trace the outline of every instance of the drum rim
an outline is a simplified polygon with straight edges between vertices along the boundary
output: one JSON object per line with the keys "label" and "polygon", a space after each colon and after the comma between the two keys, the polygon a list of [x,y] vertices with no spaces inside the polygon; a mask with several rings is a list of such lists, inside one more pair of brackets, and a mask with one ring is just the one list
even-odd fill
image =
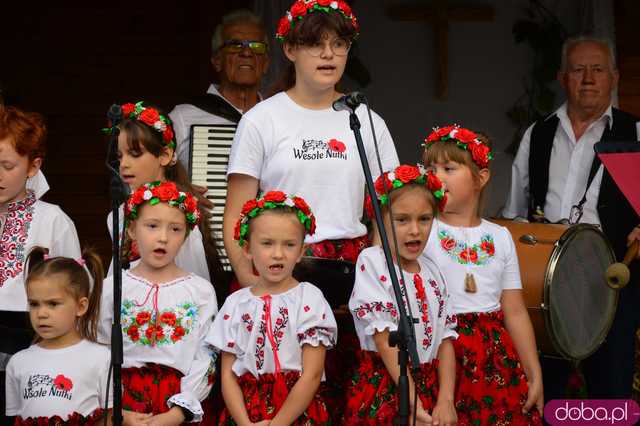
{"label": "drum rim", "polygon": [[613,306],[612,313],[607,324],[603,329],[595,341],[594,347],[582,354],[571,353],[563,348],[558,340],[552,327],[550,304],[551,281],[555,272],[557,265],[567,243],[574,239],[579,232],[586,231],[591,231],[600,235],[605,242],[608,250],[610,262],[612,263],[616,261],[615,253],[607,237],[598,226],[587,224],[578,224],[569,227],[555,243],[545,271],[544,280],[543,301],[546,309],[542,309],[547,334],[557,352],[563,357],[569,360],[580,361],[590,356],[602,345],[608,334],[613,323],[617,309],[619,295],[619,291],[614,290]]}

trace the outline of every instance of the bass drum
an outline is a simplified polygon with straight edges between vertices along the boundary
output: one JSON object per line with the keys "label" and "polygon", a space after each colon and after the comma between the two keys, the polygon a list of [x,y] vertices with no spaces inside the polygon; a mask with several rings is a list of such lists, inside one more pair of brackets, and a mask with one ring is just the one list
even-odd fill
{"label": "bass drum", "polygon": [[617,305],[618,293],[607,285],[605,274],[607,267],[615,262],[615,255],[606,237],[596,226],[584,224],[569,226],[550,224],[524,223],[498,220],[495,221],[509,230],[515,242],[520,268],[525,302],[534,327],[538,348],[545,354],[558,355],[571,360],[582,360],[597,350],[604,340],[612,323]]}

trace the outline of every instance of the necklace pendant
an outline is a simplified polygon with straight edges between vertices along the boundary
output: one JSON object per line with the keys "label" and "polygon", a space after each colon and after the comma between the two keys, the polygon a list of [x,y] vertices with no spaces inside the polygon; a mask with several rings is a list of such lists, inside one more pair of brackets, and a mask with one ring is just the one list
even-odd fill
{"label": "necklace pendant", "polygon": [[475,293],[477,292],[477,288],[476,284],[475,279],[472,273],[466,273],[464,281],[464,284],[465,292],[470,293]]}

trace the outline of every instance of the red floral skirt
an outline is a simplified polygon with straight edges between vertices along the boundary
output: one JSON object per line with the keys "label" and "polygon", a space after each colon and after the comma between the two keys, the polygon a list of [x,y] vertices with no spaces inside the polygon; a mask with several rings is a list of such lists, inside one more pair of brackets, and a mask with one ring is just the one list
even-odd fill
{"label": "red floral skirt", "polygon": [[[378,353],[370,351],[358,351],[359,366],[353,378],[349,388],[347,404],[342,424],[349,425],[355,424],[362,425],[392,425],[398,410],[397,387],[390,375]],[[418,394],[425,410],[431,411],[436,403],[438,390],[437,367],[438,362],[434,359],[434,362],[421,364],[416,379],[418,386]]]}
{"label": "red floral skirt", "polygon": [[182,373],[172,368],[166,366],[155,364],[148,364],[144,367],[134,368],[122,368],[122,384],[123,392],[122,401],[123,409],[140,413],[145,413],[160,414],[168,411],[167,400],[174,395],[180,393]]}
{"label": "red floral skirt", "polygon": [[20,417],[16,417],[14,424],[14,426],[72,426],[81,425],[83,426],[98,425],[102,424],[104,420],[104,409],[97,409],[88,416],[84,416],[76,412],[67,417],[67,420],[63,420],[60,416],[31,418],[23,419]]}
{"label": "red floral skirt", "polygon": [[[277,413],[277,407],[281,407],[286,400],[287,394],[280,394],[274,392],[275,374],[265,374],[256,379],[250,372],[241,376],[238,381],[244,397],[246,409],[251,422],[256,422],[273,419]],[[329,412],[318,391],[304,413],[295,421],[292,425],[323,425],[330,424]],[[300,373],[295,371],[283,372],[287,390],[290,391],[300,377]],[[219,418],[219,425],[232,425],[236,424],[226,407]]]}
{"label": "red floral skirt", "polygon": [[522,408],[527,398],[528,387],[525,375],[512,341],[504,325],[504,315],[502,311],[487,313],[469,313],[457,315],[459,338],[453,341],[456,358],[456,389],[455,398],[459,426],[482,424],[537,425],[542,424],[540,414],[534,407],[526,415],[522,414]]}
{"label": "red floral skirt", "polygon": [[370,246],[370,242],[367,235],[350,239],[326,240],[315,243],[309,244],[305,252],[305,256],[310,256],[328,259],[341,260],[348,261],[356,263],[359,253],[364,249]]}

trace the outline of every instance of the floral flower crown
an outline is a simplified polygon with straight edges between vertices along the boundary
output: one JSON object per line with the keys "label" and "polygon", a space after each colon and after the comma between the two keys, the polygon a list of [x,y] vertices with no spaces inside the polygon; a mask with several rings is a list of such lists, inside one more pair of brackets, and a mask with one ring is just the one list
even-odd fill
{"label": "floral flower crown", "polygon": [[[123,119],[131,119],[139,121],[145,124],[162,135],[162,140],[165,146],[175,150],[177,146],[171,120],[166,116],[159,113],[155,108],[143,106],[144,101],[140,101],[134,104],[132,103],[126,103],[121,106],[122,116]],[[108,134],[112,131],[110,127],[102,130]]]}
{"label": "floral flower crown", "polygon": [[130,221],[137,219],[139,210],[142,205],[148,202],[151,206],[161,202],[165,202],[173,207],[177,207],[185,213],[186,221],[192,230],[199,222],[201,214],[197,206],[197,200],[193,195],[187,192],[179,191],[175,183],[171,181],[157,181],[141,185],[128,199],[125,208],[125,217]]}
{"label": "floral flower crown", "polygon": [[[383,173],[376,181],[374,185],[377,198],[381,205],[389,204],[388,193],[409,184],[414,183],[420,185],[425,185],[437,201],[439,210],[443,212],[447,199],[443,184],[437,176],[431,171],[427,172],[422,165],[413,166],[409,165],[400,165],[393,171]],[[367,196],[365,208],[370,217],[374,217],[373,208],[370,197]],[[388,192],[385,191],[385,182],[386,188]]]}
{"label": "floral flower crown", "polygon": [[306,235],[314,235],[316,227],[316,220],[307,203],[303,198],[296,196],[287,196],[284,192],[278,191],[270,191],[255,199],[248,200],[243,206],[240,217],[236,224],[234,232],[234,239],[238,241],[240,246],[244,245],[246,241],[246,237],[249,230],[249,221],[265,211],[265,210],[278,208],[287,206],[295,209],[298,219],[305,229]]}
{"label": "floral flower crown", "polygon": [[278,26],[276,34],[276,39],[281,42],[285,40],[291,29],[295,27],[296,23],[302,20],[307,14],[319,11],[326,13],[340,13],[346,19],[350,20],[356,32],[356,37],[359,32],[359,24],[349,5],[344,0],[296,0],[291,7],[280,20]]}
{"label": "floral flower crown", "polygon": [[426,138],[422,146],[428,149],[436,142],[440,141],[445,142],[454,142],[460,148],[470,152],[473,161],[480,169],[487,168],[489,163],[493,158],[493,153],[487,144],[478,138],[478,135],[474,132],[458,125],[452,125],[439,128],[434,128],[433,132]]}

